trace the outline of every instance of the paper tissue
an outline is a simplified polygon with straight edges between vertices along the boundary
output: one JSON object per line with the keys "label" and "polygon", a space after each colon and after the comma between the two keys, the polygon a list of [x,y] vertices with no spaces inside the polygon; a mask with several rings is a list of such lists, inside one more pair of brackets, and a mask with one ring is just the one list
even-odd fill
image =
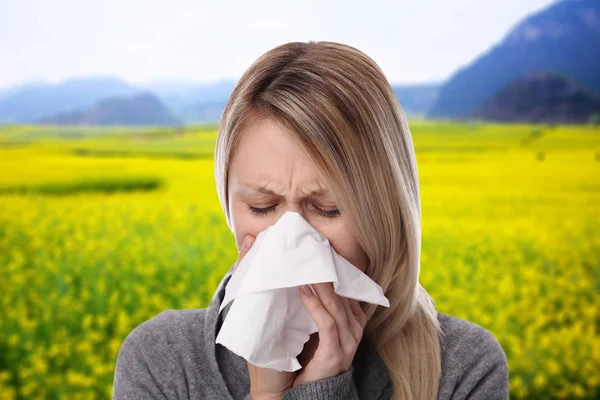
{"label": "paper tissue", "polygon": [[334,290],[338,295],[388,307],[389,303],[380,286],[334,250],[326,237],[312,227],[299,213],[288,211],[281,216],[277,222],[258,234],[254,244],[241,261],[228,283],[220,311],[230,302],[235,299],[229,310],[215,341],[255,365],[280,371],[295,371],[301,368],[297,358],[311,334],[319,331],[298,293],[300,285],[333,281]]}

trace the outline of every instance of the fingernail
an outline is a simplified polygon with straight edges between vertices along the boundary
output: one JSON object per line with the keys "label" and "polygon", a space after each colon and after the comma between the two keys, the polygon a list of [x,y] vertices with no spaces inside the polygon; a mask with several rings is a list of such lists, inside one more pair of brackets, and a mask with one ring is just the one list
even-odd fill
{"label": "fingernail", "polygon": [[308,286],[309,285],[302,285],[302,290],[307,297],[309,297],[313,296],[313,292],[312,291]]}
{"label": "fingernail", "polygon": [[250,237],[247,235],[246,235],[243,242],[242,246],[241,251],[246,251],[250,246]]}

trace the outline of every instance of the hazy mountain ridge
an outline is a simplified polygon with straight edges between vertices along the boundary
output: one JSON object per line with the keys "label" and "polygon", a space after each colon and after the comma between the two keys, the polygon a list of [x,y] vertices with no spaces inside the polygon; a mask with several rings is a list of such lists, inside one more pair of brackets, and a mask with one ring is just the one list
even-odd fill
{"label": "hazy mountain ridge", "polygon": [[392,84],[392,88],[398,98],[405,115],[410,116],[417,116],[422,117],[429,111],[439,96],[439,92],[442,86],[442,83],[429,83],[427,84]]}
{"label": "hazy mountain ridge", "polygon": [[100,76],[99,77],[81,78],[70,79],[57,84],[37,83],[27,84],[20,87],[10,89],[9,94],[0,99],[0,122],[9,123],[30,123],[60,113],[67,112],[92,106],[99,100],[110,97],[131,95],[140,91],[136,88],[118,78]]}
{"label": "hazy mountain ridge", "polygon": [[[201,83],[185,81],[160,81],[137,86],[115,78],[111,78],[112,85],[102,87],[101,91],[95,91],[95,86],[105,78],[91,77],[89,86],[85,84],[85,79],[79,79],[75,82],[67,80],[55,85],[44,84],[26,85],[19,88],[12,88],[3,99],[0,91],[0,123],[52,121],[56,123],[67,123],[66,121],[83,119],[88,120],[97,118],[101,113],[96,109],[98,101],[123,97],[123,91],[128,96],[144,93],[153,93],[164,105],[173,118],[186,123],[205,122],[214,122],[219,120],[226,103],[237,81],[225,80],[215,82]],[[406,115],[424,115],[435,99],[441,84],[393,84],[392,86]],[[87,87],[90,92],[80,102],[70,98],[61,104],[61,94],[65,88],[74,86]],[[48,99],[53,99],[54,106],[43,108],[43,113],[37,111],[37,104],[47,104]],[[34,107],[30,110],[26,99],[31,99]],[[37,89],[41,91],[39,98],[34,94]],[[52,95],[53,86],[59,93]],[[18,108],[18,114],[9,112]]]}
{"label": "hazy mountain ridge", "polygon": [[[510,84],[529,74],[552,72],[562,74],[581,85],[580,91],[592,91],[600,96],[600,53],[597,49],[600,42],[600,0],[563,0],[525,18],[506,34],[501,41],[468,65],[460,69],[444,83],[402,84],[390,83],[407,117],[448,118],[466,118],[492,116],[490,107],[510,113],[506,104],[500,105],[507,98],[505,93],[499,100],[495,97]],[[206,83],[177,80],[162,80],[144,84],[132,84],[114,77],[99,77],[69,79],[57,84],[33,83],[19,87],[0,89],[0,123],[30,123],[42,120],[59,121],[82,118],[86,120],[97,118],[100,113],[97,108],[97,101],[150,92],[165,106],[165,120],[176,120],[182,123],[217,122],[237,81],[232,79]],[[562,110],[577,110],[578,104],[568,107],[562,104]],[[574,98],[568,96],[560,100],[564,103]],[[481,113],[484,103],[488,107]],[[522,115],[525,121],[531,116]]]}
{"label": "hazy mountain ridge", "polygon": [[203,83],[180,81],[159,81],[144,85],[145,88],[155,93],[172,111],[177,117],[186,122],[206,122],[210,121],[214,122],[219,120],[226,103],[237,81],[233,80],[222,80],[220,81]]}
{"label": "hazy mountain ridge", "polygon": [[98,101],[95,105],[89,108],[60,114],[38,120],[37,123],[49,124],[90,125],[175,125],[180,123],[156,96],[150,93],[140,93],[132,96],[112,97]]}
{"label": "hazy mountain ridge", "polygon": [[460,118],[467,117],[480,105],[491,98],[510,82],[519,77],[531,72],[554,71],[569,75],[586,87],[600,94],[600,52],[598,48],[600,41],[600,0],[564,0],[550,6],[538,13],[525,19],[507,34],[502,42],[492,48],[469,65],[462,68],[453,75],[440,90],[439,98],[428,114],[432,118]]}

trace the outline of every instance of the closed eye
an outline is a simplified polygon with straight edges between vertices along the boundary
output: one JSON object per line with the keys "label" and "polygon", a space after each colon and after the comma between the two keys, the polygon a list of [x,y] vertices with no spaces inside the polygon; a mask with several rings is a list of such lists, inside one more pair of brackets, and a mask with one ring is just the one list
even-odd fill
{"label": "closed eye", "polygon": [[[341,214],[339,210],[322,210],[314,206],[314,213],[322,217],[329,218],[333,218]],[[249,207],[250,212],[254,215],[258,216],[262,216],[266,215],[275,210],[277,205],[266,208],[258,208],[250,206]]]}

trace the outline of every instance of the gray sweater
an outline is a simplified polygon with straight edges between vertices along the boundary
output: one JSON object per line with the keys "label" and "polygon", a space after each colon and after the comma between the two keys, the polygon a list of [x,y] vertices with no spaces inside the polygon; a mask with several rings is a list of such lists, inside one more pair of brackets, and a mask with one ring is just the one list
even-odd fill
{"label": "gray sweater", "polygon": [[[215,344],[216,336],[224,318],[233,302],[229,303],[219,315],[219,309],[225,293],[225,287],[233,271],[233,266],[220,282],[208,308],[167,310],[142,323],[130,332],[120,347],[116,364],[113,386],[113,399],[174,399],[249,400],[250,385],[246,361],[220,344]],[[441,339],[442,361],[442,373],[438,399],[465,399],[508,399],[508,369],[506,356],[500,344],[490,332],[476,324],[438,312],[438,318],[444,333]],[[319,399],[346,400],[369,399],[392,399],[392,384],[383,362],[364,335],[354,358],[352,368],[339,375],[301,385],[286,392],[282,400]]]}

